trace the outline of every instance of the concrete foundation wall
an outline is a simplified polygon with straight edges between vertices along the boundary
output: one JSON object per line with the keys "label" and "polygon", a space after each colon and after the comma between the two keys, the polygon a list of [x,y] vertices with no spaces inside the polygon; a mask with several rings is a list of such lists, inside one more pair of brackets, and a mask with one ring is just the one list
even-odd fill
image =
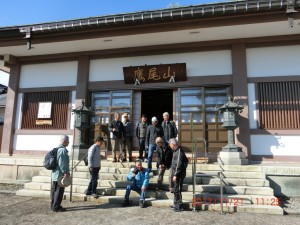
{"label": "concrete foundation wall", "polygon": [[24,183],[29,182],[31,181],[33,176],[37,176],[42,169],[44,169],[42,164],[44,159],[40,158],[28,158],[26,159],[9,157],[4,156],[0,156],[0,183]]}

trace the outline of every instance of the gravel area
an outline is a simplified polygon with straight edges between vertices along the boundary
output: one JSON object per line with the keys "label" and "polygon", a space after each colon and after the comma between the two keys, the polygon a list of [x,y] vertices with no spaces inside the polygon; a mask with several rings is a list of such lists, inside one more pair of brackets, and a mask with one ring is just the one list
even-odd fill
{"label": "gravel area", "polygon": [[[218,212],[210,211],[204,211],[194,212],[190,210],[176,213],[170,208],[147,207],[142,209],[136,206],[133,206],[124,208],[119,205],[107,204],[101,204],[93,202],[71,202],[64,200],[62,204],[67,210],[66,212],[56,213],[49,210],[50,200],[44,198],[24,197],[15,195],[15,191],[23,187],[20,185],[14,185],[0,184],[1,193],[0,194],[0,225],[18,224],[27,225],[46,225],[50,224],[65,225],[81,225],[108,224],[141,224],[145,225],[150,224],[157,224],[187,225],[194,224],[209,225],[218,224],[227,225],[237,224],[241,225],[256,224],[272,225],[299,224],[300,219],[299,215],[270,215],[262,214],[240,213],[226,214],[222,215]],[[290,207],[299,209],[300,205],[298,199],[288,203]],[[6,188],[6,193],[3,192]]]}
{"label": "gravel area", "polygon": [[19,190],[24,188],[24,185],[22,184],[16,184],[4,183],[0,183],[0,193],[14,193]]}

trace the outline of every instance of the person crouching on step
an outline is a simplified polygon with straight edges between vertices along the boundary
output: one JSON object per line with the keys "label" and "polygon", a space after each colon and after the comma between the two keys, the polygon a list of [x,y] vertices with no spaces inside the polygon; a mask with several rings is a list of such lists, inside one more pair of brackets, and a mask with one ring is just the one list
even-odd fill
{"label": "person crouching on step", "polygon": [[140,198],[139,205],[142,209],[145,205],[145,198],[147,189],[149,182],[149,173],[148,169],[142,167],[142,160],[138,159],[135,162],[135,167],[131,169],[127,177],[128,182],[129,181],[133,181],[133,183],[129,185],[128,184],[126,188],[125,199],[123,205],[125,207],[130,205],[129,200],[129,198],[131,190],[134,190],[140,193]]}

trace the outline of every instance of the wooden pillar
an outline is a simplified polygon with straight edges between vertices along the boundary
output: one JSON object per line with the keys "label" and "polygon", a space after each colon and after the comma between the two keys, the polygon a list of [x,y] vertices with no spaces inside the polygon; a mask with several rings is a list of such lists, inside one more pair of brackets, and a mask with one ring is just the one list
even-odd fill
{"label": "wooden pillar", "polygon": [[14,132],[15,128],[16,112],[17,103],[20,77],[21,66],[18,62],[10,66],[10,74],[8,88],[6,103],[4,122],[3,133],[2,139],[1,154],[9,155],[13,155],[13,148]]}
{"label": "wooden pillar", "polygon": [[245,104],[245,107],[239,117],[239,121],[240,125],[235,131],[236,139],[236,144],[242,148],[243,152],[247,155],[249,160],[251,160],[250,137],[249,113],[248,110],[248,91],[247,74],[246,51],[246,47],[244,43],[232,44],[232,65],[233,85],[233,89],[234,101],[239,103],[241,105]]}
{"label": "wooden pillar", "polygon": [[[80,56],[78,59],[77,80],[76,87],[75,108],[76,108],[82,105],[82,100],[85,100],[86,106],[89,106],[88,95],[88,89],[89,71],[89,67],[90,63],[89,58],[88,56]],[[75,136],[74,134],[75,145],[78,145],[80,139],[79,135],[80,135],[79,131],[75,128]],[[78,154],[74,157],[77,159],[81,159],[83,153],[84,155],[85,153],[84,151],[82,154],[81,150],[78,150]],[[84,135],[89,130],[85,130],[83,134]]]}

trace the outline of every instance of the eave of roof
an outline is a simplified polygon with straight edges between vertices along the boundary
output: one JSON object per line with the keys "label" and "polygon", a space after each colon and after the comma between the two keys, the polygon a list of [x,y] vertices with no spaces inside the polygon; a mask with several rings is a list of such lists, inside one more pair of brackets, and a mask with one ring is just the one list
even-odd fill
{"label": "eave of roof", "polygon": [[[240,15],[252,13],[279,11],[285,12],[287,5],[287,0],[254,0],[250,1],[240,1],[217,3],[211,4],[195,5],[183,7],[163,9],[150,11],[143,11],[131,13],[111,15],[96,17],[92,17],[80,19],[47,23],[24,26],[19,27],[19,32],[25,34],[29,32],[37,33],[44,32],[62,32],[70,30],[80,30],[87,29],[99,26],[104,26],[106,27],[116,25],[120,26],[135,23],[135,24],[150,23],[157,23],[161,21],[172,21],[199,18],[205,18],[230,15]],[[295,8],[300,8],[300,1],[298,0],[295,4]]]}

